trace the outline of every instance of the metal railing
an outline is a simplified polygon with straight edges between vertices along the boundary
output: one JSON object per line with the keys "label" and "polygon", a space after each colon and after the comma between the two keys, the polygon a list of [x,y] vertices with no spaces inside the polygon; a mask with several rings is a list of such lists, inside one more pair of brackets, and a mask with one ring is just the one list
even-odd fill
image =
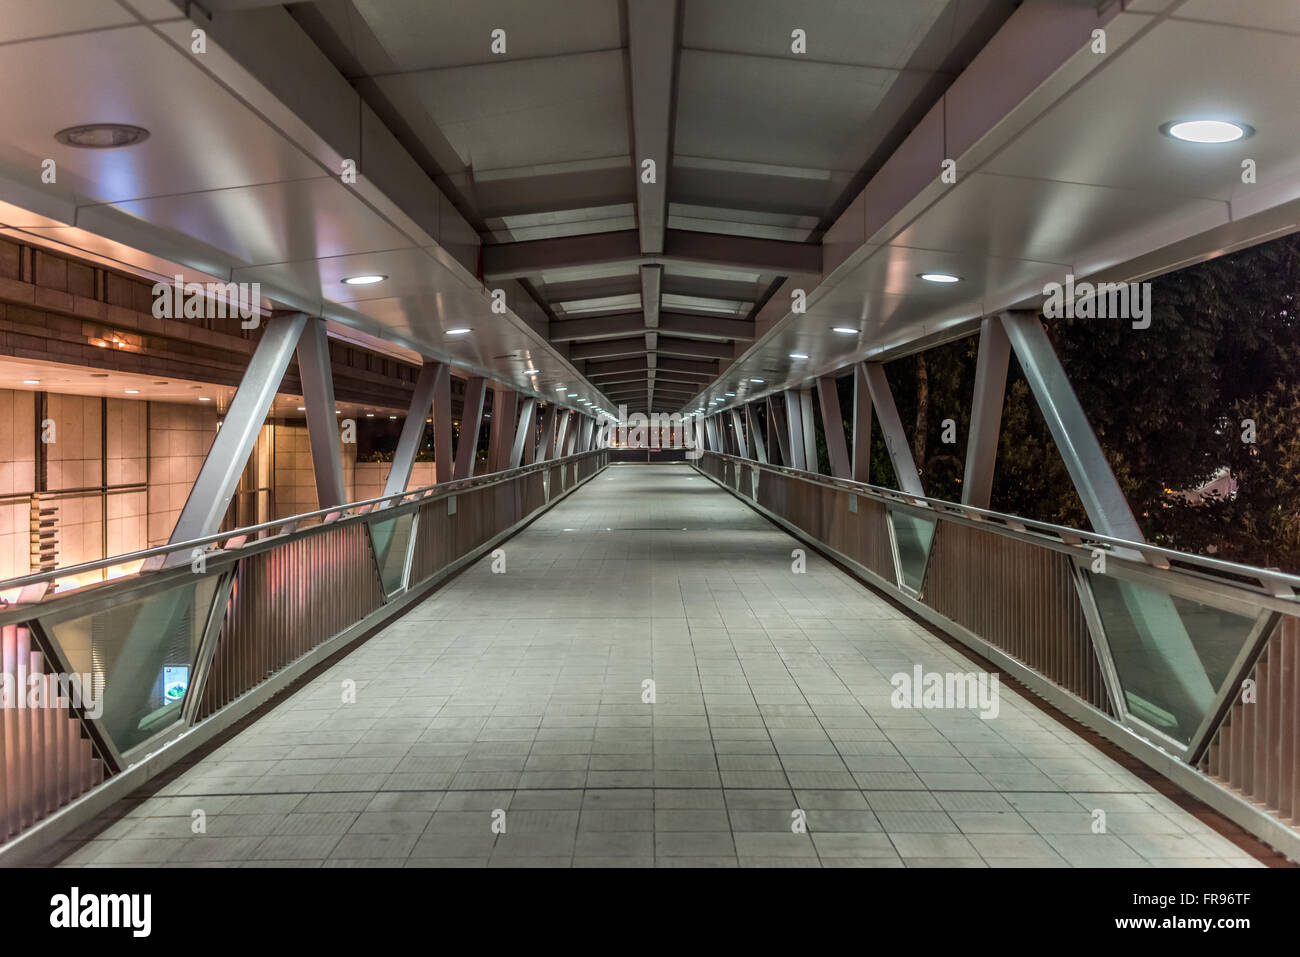
{"label": "metal railing", "polygon": [[1164,771],[1175,766],[1181,783],[1258,835],[1295,856],[1300,847],[1300,638],[1300,576],[1233,563],[717,453],[711,451],[694,464],[700,471],[779,523],[841,560],[925,619],[1016,676],[1035,691]]}
{"label": "metal railing", "polygon": [[[119,778],[140,782],[177,759],[322,659],[386,620],[609,464],[603,448],[506,471],[390,495],[2,582],[0,589],[22,588],[20,602],[0,608],[6,705],[0,709],[0,851],[11,850],[38,823],[74,803],[89,801]],[[69,590],[52,591],[51,583],[90,571],[143,562],[134,574]],[[33,683],[30,675],[55,674],[63,681],[35,707],[17,707],[7,692]],[[36,843],[45,844],[78,822],[67,815]]]}

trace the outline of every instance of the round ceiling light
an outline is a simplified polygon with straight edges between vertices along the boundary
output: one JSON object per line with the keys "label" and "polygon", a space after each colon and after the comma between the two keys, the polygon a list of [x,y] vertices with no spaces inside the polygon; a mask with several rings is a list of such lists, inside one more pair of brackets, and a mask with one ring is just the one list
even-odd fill
{"label": "round ceiling light", "polygon": [[1170,137],[1187,142],[1202,144],[1216,144],[1232,142],[1251,136],[1254,131],[1251,127],[1241,124],[1218,120],[1203,120],[1174,121],[1163,125],[1160,130]]}
{"label": "round ceiling light", "polygon": [[960,277],[951,274],[941,273],[922,273],[917,276],[928,282],[942,284],[946,284],[955,283],[960,281]]}
{"label": "round ceiling light", "polygon": [[466,334],[470,332],[469,327],[463,327],[445,330],[445,334],[449,336],[457,336]]}
{"label": "round ceiling light", "polygon": [[809,358],[807,354],[802,353],[798,352],[790,353],[789,358],[793,360],[800,361],[805,360]]}
{"label": "round ceiling light", "polygon": [[94,123],[65,128],[56,133],[55,138],[58,142],[71,147],[91,149],[113,149],[136,145],[147,139],[150,134],[148,130],[134,125],[110,123]]}
{"label": "round ceiling light", "polygon": [[854,335],[858,334],[859,330],[853,327],[841,326],[834,326],[831,331],[839,334],[848,335]]}
{"label": "round ceiling light", "polygon": [[341,281],[345,284],[361,286],[375,284],[383,281],[389,277],[378,274],[364,274],[345,278]]}

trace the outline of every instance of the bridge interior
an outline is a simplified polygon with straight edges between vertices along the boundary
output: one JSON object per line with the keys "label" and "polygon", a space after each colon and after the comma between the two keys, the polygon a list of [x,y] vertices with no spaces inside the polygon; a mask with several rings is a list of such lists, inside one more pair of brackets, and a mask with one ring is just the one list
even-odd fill
{"label": "bridge interior", "polygon": [[[979,672],[983,667],[809,548],[801,572],[794,551],[805,546],[685,464],[612,466],[352,652],[334,661],[227,740],[113,807],[50,850],[44,862],[76,866],[827,866],[1262,867],[1253,854],[1158,791],[1011,685],[1001,686],[997,715],[983,718],[978,708],[900,710],[889,701],[897,672]],[[206,833],[193,833],[195,809],[205,812]],[[801,811],[807,829],[790,826]]]}
{"label": "bridge interior", "polygon": [[[1300,861],[1300,576],[1273,549],[1294,534],[1295,395],[1281,388],[1300,362],[1295,306],[1300,214],[1300,8],[1291,0],[438,0],[0,0],[0,228],[0,866],[378,865],[553,866],[1255,866]],[[31,706],[7,693],[31,680],[57,693]],[[1209,503],[1190,532],[1159,518]],[[1208,389],[1228,381],[1261,383],[1251,394]],[[950,692],[997,688],[975,706]]]}

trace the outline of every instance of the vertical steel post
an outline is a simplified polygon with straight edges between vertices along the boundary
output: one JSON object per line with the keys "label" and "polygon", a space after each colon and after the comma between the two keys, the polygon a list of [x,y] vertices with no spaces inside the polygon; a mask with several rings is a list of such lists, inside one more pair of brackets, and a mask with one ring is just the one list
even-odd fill
{"label": "vertical steel post", "polygon": [[455,480],[462,480],[473,476],[474,472],[486,390],[486,381],[478,376],[468,379],[462,410],[459,444],[456,454],[454,476]]}

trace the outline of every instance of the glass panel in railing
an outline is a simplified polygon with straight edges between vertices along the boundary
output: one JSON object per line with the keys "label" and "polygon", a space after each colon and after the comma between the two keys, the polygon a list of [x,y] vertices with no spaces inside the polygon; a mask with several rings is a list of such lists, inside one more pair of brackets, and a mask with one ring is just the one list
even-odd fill
{"label": "glass panel in railing", "polygon": [[934,533],[934,523],[931,519],[910,513],[890,509],[893,524],[904,585],[919,592],[923,578],[930,547]]}
{"label": "glass panel in railing", "polygon": [[1238,615],[1138,584],[1090,573],[1092,590],[1130,714],[1184,745],[1189,743],[1230,674],[1230,670],[1254,626],[1255,618]]}
{"label": "glass panel in railing", "polygon": [[370,530],[385,592],[390,595],[401,589],[404,583],[405,566],[414,513],[409,512],[405,514],[370,523]]}
{"label": "glass panel in railing", "polygon": [[169,588],[72,618],[42,617],[41,624],[61,648],[72,670],[90,690],[83,693],[83,705],[121,752],[127,751],[178,721],[189,687],[202,634],[210,614],[218,576],[195,576]]}

